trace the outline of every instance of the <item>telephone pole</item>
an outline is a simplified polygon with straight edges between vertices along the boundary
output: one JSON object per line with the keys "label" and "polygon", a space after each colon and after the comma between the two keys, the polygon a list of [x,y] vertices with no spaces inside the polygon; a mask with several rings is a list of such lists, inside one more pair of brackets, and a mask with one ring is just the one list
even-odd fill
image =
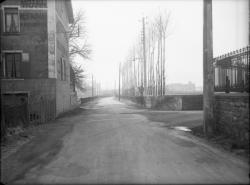
{"label": "telephone pole", "polygon": [[119,102],[120,100],[120,74],[121,76],[120,71],[121,71],[120,66],[120,62],[119,65]]}
{"label": "telephone pole", "polygon": [[92,75],[92,98],[94,95],[94,86],[93,77],[93,73]]}
{"label": "telephone pole", "polygon": [[203,117],[204,119],[203,124],[204,132],[206,136],[210,136],[213,133],[214,129],[214,122],[213,107],[214,85],[213,61],[213,35],[212,30],[213,32],[212,25],[212,0],[203,0],[203,112]]}
{"label": "telephone pole", "polygon": [[142,24],[143,31],[142,29],[143,33],[142,32],[143,45],[143,58],[144,64],[143,62],[144,66],[143,64],[144,74],[144,95],[146,95],[147,91],[147,77],[146,70],[147,72],[146,65],[146,48],[145,43],[146,45],[145,40],[145,16],[144,18],[143,16],[142,21],[143,26]]}
{"label": "telephone pole", "polygon": [[[0,89],[0,96],[1,112],[1,134],[2,136],[5,135],[6,128],[5,121],[4,106],[4,98],[2,86],[2,82],[1,80],[2,78],[0,80],[1,91]],[[0,60],[1,64],[2,64],[3,60],[2,55],[2,50],[0,50]],[[0,73],[1,77],[5,76],[4,75],[2,68],[3,68],[3,65],[2,65],[1,66],[1,71]],[[2,4],[0,2],[0,8],[2,8]],[[2,43],[1,41],[2,37],[0,37],[0,43]]]}

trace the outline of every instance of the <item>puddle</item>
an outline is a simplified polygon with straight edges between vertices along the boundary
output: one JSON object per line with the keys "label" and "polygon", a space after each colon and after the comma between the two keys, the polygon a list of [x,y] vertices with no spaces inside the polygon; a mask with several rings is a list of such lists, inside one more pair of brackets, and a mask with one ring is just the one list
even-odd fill
{"label": "puddle", "polygon": [[183,131],[188,132],[192,131],[188,128],[183,126],[177,126],[172,128],[174,128],[174,129]]}

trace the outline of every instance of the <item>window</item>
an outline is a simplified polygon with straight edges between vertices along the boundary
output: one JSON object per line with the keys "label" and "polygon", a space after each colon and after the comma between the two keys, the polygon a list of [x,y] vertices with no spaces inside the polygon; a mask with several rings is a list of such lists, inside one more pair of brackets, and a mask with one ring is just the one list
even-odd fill
{"label": "window", "polygon": [[61,80],[66,80],[66,68],[65,59],[63,58],[61,58]]}
{"label": "window", "polygon": [[21,53],[5,53],[4,71],[4,77],[9,78],[20,78],[21,76]]}
{"label": "window", "polygon": [[20,22],[19,17],[18,8],[4,8],[4,17],[5,21],[4,19],[5,32],[8,33],[18,33],[20,31],[19,26],[19,20]]}

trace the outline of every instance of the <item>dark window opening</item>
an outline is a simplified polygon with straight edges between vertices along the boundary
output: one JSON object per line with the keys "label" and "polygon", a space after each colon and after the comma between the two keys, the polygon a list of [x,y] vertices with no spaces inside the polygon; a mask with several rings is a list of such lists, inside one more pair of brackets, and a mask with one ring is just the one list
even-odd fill
{"label": "dark window opening", "polygon": [[21,53],[5,53],[5,73],[4,73],[6,78],[21,78]]}
{"label": "dark window opening", "polygon": [[62,57],[61,60],[60,66],[61,70],[61,80],[66,80],[66,72],[65,65],[65,61]]}

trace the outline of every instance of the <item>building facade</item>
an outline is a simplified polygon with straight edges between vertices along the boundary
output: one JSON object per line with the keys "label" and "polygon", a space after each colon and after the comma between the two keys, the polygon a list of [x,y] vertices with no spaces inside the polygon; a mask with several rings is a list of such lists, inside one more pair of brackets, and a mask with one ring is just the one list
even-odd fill
{"label": "building facade", "polygon": [[181,92],[186,93],[195,92],[195,84],[191,82],[186,83],[188,84],[176,83],[174,83],[166,85],[166,90],[168,94],[168,92],[172,92],[176,93]]}
{"label": "building facade", "polygon": [[31,105],[44,100],[52,102],[49,107],[54,111],[56,116],[77,106],[77,99],[75,90],[72,86],[72,82],[70,76],[69,47],[68,38],[69,24],[74,22],[71,0],[7,0],[1,3],[0,17],[1,23],[0,30],[1,28],[1,88],[5,105],[10,106],[14,104],[19,104],[24,101]]}

